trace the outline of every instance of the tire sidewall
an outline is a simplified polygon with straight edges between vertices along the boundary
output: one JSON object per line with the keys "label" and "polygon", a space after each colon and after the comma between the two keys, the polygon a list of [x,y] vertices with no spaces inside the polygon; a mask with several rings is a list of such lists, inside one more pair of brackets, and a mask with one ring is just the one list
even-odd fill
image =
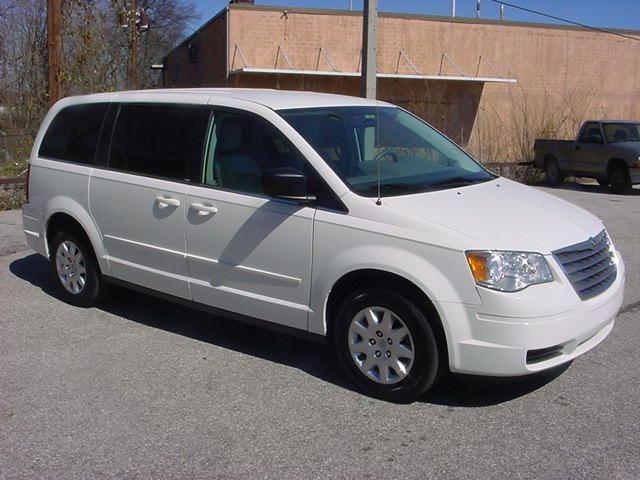
{"label": "tire sidewall", "polygon": [[[610,183],[610,187],[613,192],[618,194],[625,193],[631,188],[631,180],[629,174],[627,170],[620,166],[614,166],[611,171],[610,177],[609,179]],[[618,174],[622,182],[618,183],[613,181]]]}
{"label": "tire sidewall", "polygon": [[[83,307],[89,307],[95,305],[101,297],[101,288],[103,283],[99,269],[92,250],[84,236],[73,231],[59,231],[53,237],[50,245],[49,256],[49,260],[53,282],[59,295],[66,302],[73,305]],[[84,288],[80,293],[76,294],[71,293],[65,289],[59,278],[56,263],[56,256],[59,245],[65,241],[69,241],[75,244],[82,254],[86,271],[86,282]]]}
{"label": "tire sidewall", "polygon": [[558,161],[555,158],[547,160],[545,167],[545,172],[547,176],[547,181],[552,185],[557,185],[561,183],[565,179],[560,169]]}
{"label": "tire sidewall", "polygon": [[[338,312],[334,327],[333,338],[337,354],[343,367],[351,379],[363,390],[372,396],[386,400],[405,403],[414,400],[432,386],[436,379],[440,368],[437,343],[431,327],[425,316],[413,303],[394,292],[374,288],[360,290],[347,297],[343,302]],[[368,378],[357,366],[352,358],[348,343],[348,334],[352,318],[363,309],[369,307],[384,307],[396,314],[405,324],[409,330],[413,339],[415,354],[412,367],[407,377],[397,383],[386,385],[378,383]]]}

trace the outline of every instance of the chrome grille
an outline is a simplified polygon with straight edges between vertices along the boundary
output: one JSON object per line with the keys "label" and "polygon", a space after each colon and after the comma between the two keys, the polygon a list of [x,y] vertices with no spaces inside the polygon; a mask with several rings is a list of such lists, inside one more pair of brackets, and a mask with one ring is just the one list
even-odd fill
{"label": "chrome grille", "polygon": [[605,229],[596,236],[588,240],[553,252],[555,258],[562,268],[567,277],[582,300],[587,300],[605,291],[615,281],[617,274],[617,269],[614,254]]}

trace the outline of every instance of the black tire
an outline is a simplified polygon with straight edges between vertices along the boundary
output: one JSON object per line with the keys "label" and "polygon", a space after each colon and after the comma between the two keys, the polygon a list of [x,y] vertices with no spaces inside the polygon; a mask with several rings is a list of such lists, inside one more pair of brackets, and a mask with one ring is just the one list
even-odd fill
{"label": "black tire", "polygon": [[[373,287],[356,291],[344,299],[334,321],[333,340],[340,362],[348,375],[360,389],[371,396],[385,400],[402,403],[412,402],[434,385],[442,368],[440,360],[438,344],[432,328],[424,313],[414,303],[395,292]],[[397,316],[410,332],[414,355],[412,364],[403,378],[395,383],[387,384],[379,383],[368,376],[358,366],[349,346],[349,332],[352,322],[357,314],[368,307],[374,307],[387,309]],[[380,338],[380,345],[386,345],[385,338]]]}
{"label": "black tire", "polygon": [[[102,301],[106,295],[107,291],[107,286],[102,276],[94,253],[91,245],[84,232],[76,230],[61,230],[54,234],[49,247],[49,260],[51,271],[52,280],[60,297],[69,304],[81,307],[91,307],[96,305]],[[59,247],[65,242],[70,243],[77,247],[81,255],[81,261],[79,265],[84,267],[85,272],[84,279],[84,284],[80,291],[74,293],[68,290],[63,283],[59,274],[56,257]]]}
{"label": "black tire", "polygon": [[603,187],[608,187],[609,185],[609,179],[607,178],[600,178],[596,179],[599,185]]}
{"label": "black tire", "polygon": [[547,181],[551,185],[559,185],[563,183],[565,179],[566,174],[560,170],[559,164],[556,158],[550,158],[545,161],[545,170]]}
{"label": "black tire", "polygon": [[610,187],[613,192],[617,194],[622,194],[627,193],[632,189],[632,184],[628,169],[625,165],[617,164],[612,167],[609,172],[609,181]]}

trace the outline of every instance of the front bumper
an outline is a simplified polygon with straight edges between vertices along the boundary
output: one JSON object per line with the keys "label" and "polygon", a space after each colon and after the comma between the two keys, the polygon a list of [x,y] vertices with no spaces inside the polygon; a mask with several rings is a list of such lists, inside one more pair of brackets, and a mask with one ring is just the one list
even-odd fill
{"label": "front bumper", "polygon": [[587,301],[580,300],[564,275],[554,270],[556,281],[552,284],[531,287],[515,295],[481,289],[482,306],[455,304],[441,305],[446,319],[453,319],[447,323],[448,328],[450,369],[455,372],[481,375],[504,376],[514,376],[530,374],[568,362],[598,345],[612,330],[615,318],[622,304],[625,281],[625,266],[618,252],[618,271],[616,280],[606,291]]}

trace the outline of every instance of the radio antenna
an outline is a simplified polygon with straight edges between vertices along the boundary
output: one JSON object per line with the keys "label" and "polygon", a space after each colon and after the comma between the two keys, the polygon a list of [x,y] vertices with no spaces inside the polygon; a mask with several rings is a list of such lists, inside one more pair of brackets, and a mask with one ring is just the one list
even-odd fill
{"label": "radio antenna", "polygon": [[381,196],[381,187],[380,170],[380,166],[381,158],[378,158],[377,163],[377,199],[375,203],[379,206],[382,205]]}
{"label": "radio antenna", "polygon": [[[377,196],[376,205],[380,206],[382,205],[381,196],[381,182],[380,167],[382,156],[376,154],[377,160]],[[374,152],[376,145],[379,145],[379,128],[380,124],[379,111],[379,104],[376,99],[376,111],[374,127],[375,128],[374,147]]]}

